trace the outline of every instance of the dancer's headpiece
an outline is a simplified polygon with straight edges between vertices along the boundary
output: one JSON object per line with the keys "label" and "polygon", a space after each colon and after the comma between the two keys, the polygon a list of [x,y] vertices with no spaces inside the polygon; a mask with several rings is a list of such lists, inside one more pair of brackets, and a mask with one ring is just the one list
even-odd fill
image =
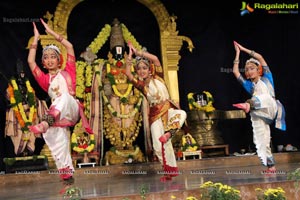
{"label": "dancer's headpiece", "polygon": [[251,58],[246,61],[246,65],[250,63],[251,63],[255,64],[258,68],[259,74],[261,77],[263,75],[263,71],[261,63],[256,59],[255,58]]}
{"label": "dancer's headpiece", "polygon": [[61,66],[63,62],[63,59],[60,49],[58,48],[59,47],[53,44],[48,44],[50,45],[46,45],[43,49],[43,50],[42,54],[43,52],[42,58],[44,58],[44,53],[49,50],[53,50],[58,58],[58,60]]}
{"label": "dancer's headpiece", "polygon": [[[142,54],[142,55],[137,56],[135,57],[136,61],[136,65],[137,67],[139,63],[142,62],[144,62],[148,67],[150,64],[150,63],[149,59],[148,59],[143,56],[143,52]],[[141,51],[144,52],[147,52],[147,48],[145,47],[143,47]]]}

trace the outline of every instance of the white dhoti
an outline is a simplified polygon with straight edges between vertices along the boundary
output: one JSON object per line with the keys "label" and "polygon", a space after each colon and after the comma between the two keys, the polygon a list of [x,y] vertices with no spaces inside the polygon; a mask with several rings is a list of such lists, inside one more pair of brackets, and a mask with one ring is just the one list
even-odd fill
{"label": "white dhoti", "polygon": [[71,123],[73,125],[78,121],[79,117],[79,106],[78,102],[74,97],[67,93],[63,93],[62,95],[55,99],[51,105],[50,109],[50,113],[52,109],[59,111],[60,115],[59,114],[59,119],[57,119],[56,124],[58,124],[62,126],[67,126],[71,125],[68,123]]}
{"label": "white dhoti", "polygon": [[79,112],[80,108],[79,103],[73,96],[69,94],[68,86],[62,74],[58,73],[52,81],[48,90],[48,94],[52,99],[52,103],[47,114],[55,116],[55,121],[53,125],[49,127],[43,135],[45,141],[48,146],[55,161],[57,167],[60,172],[62,177],[66,173],[74,173],[74,168],[71,157],[70,140],[70,136],[69,127],[74,125],[78,121],[80,116]]}
{"label": "white dhoti", "polygon": [[51,152],[52,156],[55,161],[57,168],[60,169],[68,168],[72,171],[74,171],[74,169],[70,153],[70,133],[68,128],[62,127],[49,127],[49,128],[43,135],[43,137]]}
{"label": "white dhoti", "polygon": [[79,106],[77,100],[73,97],[67,93],[65,93],[55,99],[50,108],[50,113],[52,109],[60,112],[59,118],[53,126],[49,127],[47,131],[43,135],[45,141],[48,146],[55,161],[56,165],[59,170],[63,169],[66,170],[74,171],[74,167],[72,161],[70,153],[71,149],[70,148],[70,137],[69,126],[73,125],[78,121],[79,117]]}
{"label": "white dhoti", "polygon": [[256,147],[258,156],[261,160],[262,164],[265,166],[273,166],[275,163],[270,146],[271,138],[270,124],[274,121],[277,111],[277,104],[275,99],[268,94],[263,94],[252,97],[252,100],[254,100],[254,109],[250,113],[253,130],[253,140]]}
{"label": "white dhoti", "polygon": [[[168,172],[176,172],[178,171],[177,166],[176,159],[171,140],[170,138],[162,147],[162,143],[159,140],[160,137],[165,134],[165,131],[162,119],[160,117],[158,120],[154,121],[151,125],[151,132],[152,136],[153,146],[155,153],[159,160],[163,165],[164,166],[164,170]],[[174,124],[179,124],[178,128],[181,128],[185,121],[187,116],[185,111],[171,108],[168,111],[168,120],[167,125]]]}

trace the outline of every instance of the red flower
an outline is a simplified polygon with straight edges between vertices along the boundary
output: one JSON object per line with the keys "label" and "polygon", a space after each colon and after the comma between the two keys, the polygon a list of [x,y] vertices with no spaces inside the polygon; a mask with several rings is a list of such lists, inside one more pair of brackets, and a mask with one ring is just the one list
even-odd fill
{"label": "red flower", "polygon": [[90,93],[91,91],[91,87],[86,87],[85,90],[86,93]]}
{"label": "red flower", "polygon": [[79,148],[81,148],[85,149],[89,146],[86,144],[82,144],[84,145],[78,145]]}
{"label": "red flower", "polygon": [[177,157],[179,157],[179,158],[183,157],[183,153],[180,151],[177,152]]}
{"label": "red flower", "polygon": [[110,73],[113,75],[118,75],[120,73],[119,70],[115,69],[111,69]]}
{"label": "red flower", "polygon": [[123,66],[123,62],[122,62],[118,60],[116,63],[116,66],[120,68],[121,67]]}

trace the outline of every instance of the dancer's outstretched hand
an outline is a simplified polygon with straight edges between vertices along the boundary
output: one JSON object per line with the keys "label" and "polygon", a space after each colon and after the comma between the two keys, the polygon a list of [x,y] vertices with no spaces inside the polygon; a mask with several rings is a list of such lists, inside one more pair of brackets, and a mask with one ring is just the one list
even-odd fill
{"label": "dancer's outstretched hand", "polygon": [[239,44],[235,41],[234,42],[235,51],[237,52],[240,52]]}
{"label": "dancer's outstretched hand", "polygon": [[53,32],[53,31],[45,21],[41,18],[40,19],[41,22],[45,28],[45,31],[50,34],[54,33]]}
{"label": "dancer's outstretched hand", "polygon": [[38,40],[40,36],[40,34],[36,26],[35,22],[33,22],[33,27],[34,37]]}
{"label": "dancer's outstretched hand", "polygon": [[130,41],[128,43],[129,51],[133,51],[131,52],[136,55],[137,50],[136,49],[132,44]]}

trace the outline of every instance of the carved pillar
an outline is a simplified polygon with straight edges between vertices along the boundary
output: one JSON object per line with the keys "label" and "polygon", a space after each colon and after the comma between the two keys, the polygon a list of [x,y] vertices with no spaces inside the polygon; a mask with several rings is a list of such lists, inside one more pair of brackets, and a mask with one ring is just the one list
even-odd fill
{"label": "carved pillar", "polygon": [[176,27],[176,16],[170,16],[167,11],[163,4],[158,0],[137,0],[141,3],[148,7],[152,12],[157,20],[159,27],[160,31],[160,35],[162,59],[162,64],[164,68],[164,77],[165,81],[170,93],[171,99],[175,101],[175,102],[179,102],[180,98],[179,99],[178,76],[178,64],[181,57],[179,54],[181,48],[184,41],[188,42],[188,48],[191,52],[194,47],[192,41],[188,37],[184,36],[179,36]]}

